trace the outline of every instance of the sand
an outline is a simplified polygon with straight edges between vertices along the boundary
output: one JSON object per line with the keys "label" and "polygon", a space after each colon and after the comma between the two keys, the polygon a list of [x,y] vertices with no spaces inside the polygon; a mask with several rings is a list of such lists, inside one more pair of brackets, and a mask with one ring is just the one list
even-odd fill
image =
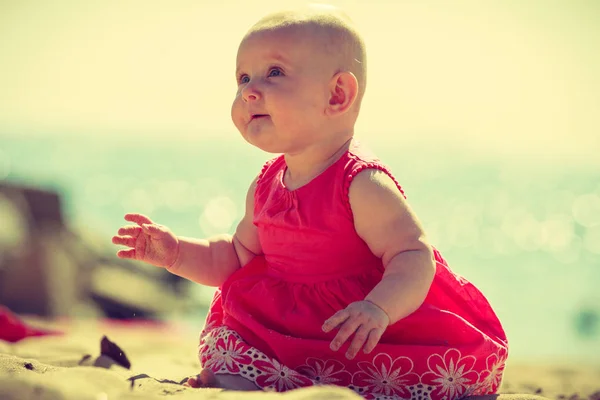
{"label": "sand", "polygon": [[[176,324],[162,325],[140,323],[136,324],[118,324],[94,320],[83,320],[72,322],[56,322],[45,325],[63,330],[65,335],[29,338],[14,344],[0,341],[0,400],[52,399],[61,400],[165,399],[209,399],[226,400],[231,399],[254,400],[281,398],[285,400],[308,399],[361,399],[348,389],[332,387],[317,387],[300,389],[282,394],[259,392],[237,392],[218,389],[195,389],[184,387],[180,383],[183,379],[198,372],[200,367],[195,352],[198,334],[194,329]],[[501,393],[536,394],[550,398],[567,400],[586,399],[600,400],[600,365],[593,366],[557,361],[553,363],[508,364]],[[122,349],[131,363],[131,370],[117,364],[111,359],[100,354],[100,342],[104,335]],[[525,395],[514,398],[530,398]]]}

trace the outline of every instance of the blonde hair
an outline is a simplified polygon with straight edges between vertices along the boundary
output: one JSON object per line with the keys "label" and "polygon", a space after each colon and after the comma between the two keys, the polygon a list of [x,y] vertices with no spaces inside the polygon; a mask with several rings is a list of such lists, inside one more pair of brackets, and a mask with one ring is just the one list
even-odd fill
{"label": "blonde hair", "polygon": [[358,92],[355,104],[359,108],[365,92],[367,77],[366,48],[364,42],[353,23],[347,15],[333,6],[312,5],[306,9],[281,11],[265,16],[250,28],[245,37],[257,32],[272,31],[284,28],[296,28],[306,29],[317,37],[320,45],[322,45],[324,54],[333,56],[339,61],[339,69],[353,73],[358,82]]}

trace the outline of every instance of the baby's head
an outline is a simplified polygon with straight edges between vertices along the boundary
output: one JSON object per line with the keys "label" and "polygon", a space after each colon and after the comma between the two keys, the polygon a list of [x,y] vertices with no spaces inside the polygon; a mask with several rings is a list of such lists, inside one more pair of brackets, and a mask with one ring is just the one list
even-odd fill
{"label": "baby's head", "polygon": [[256,23],[246,34],[242,42],[253,35],[262,33],[281,34],[295,34],[298,45],[302,43],[311,47],[315,58],[325,61],[338,72],[347,71],[352,73],[358,81],[359,94],[354,104],[359,107],[366,85],[366,49],[362,39],[349,17],[340,10],[330,6],[313,6],[298,10],[283,11],[267,15]]}
{"label": "baby's head", "polygon": [[238,91],[232,107],[232,119],[246,140],[265,151],[281,153],[300,151],[302,147],[310,146],[322,142],[342,140],[346,136],[351,137],[366,85],[366,55],[364,43],[348,18],[336,9],[314,6],[304,10],[280,12],[268,15],[253,25],[242,40],[238,51],[236,76],[238,83]]}

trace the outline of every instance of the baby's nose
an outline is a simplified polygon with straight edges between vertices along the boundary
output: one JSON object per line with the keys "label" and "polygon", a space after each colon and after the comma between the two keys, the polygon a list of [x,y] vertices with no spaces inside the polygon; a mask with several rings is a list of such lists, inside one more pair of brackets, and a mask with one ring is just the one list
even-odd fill
{"label": "baby's nose", "polygon": [[242,94],[244,101],[248,102],[250,101],[254,101],[258,100],[261,96],[260,92],[256,86],[256,85],[251,82],[248,82],[242,90]]}

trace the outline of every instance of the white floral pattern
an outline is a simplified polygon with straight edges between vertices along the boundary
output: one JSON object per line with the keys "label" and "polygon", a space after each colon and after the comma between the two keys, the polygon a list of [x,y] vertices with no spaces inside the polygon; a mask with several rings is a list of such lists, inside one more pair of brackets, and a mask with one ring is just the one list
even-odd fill
{"label": "white floral pattern", "polygon": [[279,392],[305,386],[308,379],[294,370],[287,367],[281,364],[276,360],[271,360],[269,361],[258,361],[254,364],[264,373],[256,380],[258,384],[263,387],[270,387]]}
{"label": "white floral pattern", "polygon": [[481,372],[481,385],[484,390],[489,387],[495,390],[499,388],[502,380],[503,373],[505,366],[507,358],[507,354],[504,349],[497,354],[490,354],[486,359],[486,365],[487,369]]}
{"label": "white floral pattern", "polygon": [[388,354],[380,353],[375,356],[372,362],[359,362],[358,366],[360,370],[353,375],[353,384],[361,392],[372,393],[387,396],[397,396],[401,398],[410,398],[410,394],[407,389],[408,386],[419,382],[419,376],[412,372],[413,368],[413,361],[406,357],[400,357],[393,360]]}
{"label": "white floral pattern", "polygon": [[218,328],[218,324],[221,317],[221,313],[210,313],[207,317],[205,324],[200,334],[200,339],[198,352],[201,354],[211,355],[215,350],[216,336],[212,334],[212,331]]}
{"label": "white floral pattern", "polygon": [[507,354],[505,349],[489,355],[485,361],[485,368],[481,365],[479,374],[475,368],[476,358],[470,355],[463,356],[458,349],[450,348],[442,354],[431,354],[421,366],[426,372],[421,375],[417,375],[415,361],[407,357],[394,358],[384,353],[375,354],[371,362],[362,361],[355,364],[355,370],[350,370],[349,366],[337,360],[308,357],[303,364],[293,369],[284,365],[245,343],[237,333],[224,326],[206,325],[212,329],[205,329],[201,337],[202,344],[199,348],[199,357],[203,366],[212,370],[216,373],[225,373],[243,376],[261,388],[281,392],[301,387],[324,384],[331,384],[349,387],[368,400],[452,400],[473,394],[485,394],[494,393],[500,384]]}
{"label": "white floral pattern", "polygon": [[306,359],[306,364],[297,368],[298,371],[312,380],[317,384],[332,384],[346,386],[350,384],[352,376],[349,372],[345,370],[344,364],[336,360],[321,360],[310,357]]}
{"label": "white floral pattern", "polygon": [[221,339],[217,340],[214,349],[211,353],[211,358],[205,363],[205,367],[209,368],[215,371],[229,371],[238,372],[240,363],[245,364],[250,361],[249,357],[245,354],[244,344],[232,335],[231,335],[225,340]]}
{"label": "white floral pattern", "polygon": [[430,356],[427,361],[429,372],[425,373],[421,378],[421,382],[437,387],[437,391],[439,395],[449,400],[455,399],[463,396],[467,393],[467,389],[477,384],[479,375],[473,368],[476,361],[475,357],[471,356],[461,357],[460,350],[452,348],[446,351],[444,355],[435,354]]}

